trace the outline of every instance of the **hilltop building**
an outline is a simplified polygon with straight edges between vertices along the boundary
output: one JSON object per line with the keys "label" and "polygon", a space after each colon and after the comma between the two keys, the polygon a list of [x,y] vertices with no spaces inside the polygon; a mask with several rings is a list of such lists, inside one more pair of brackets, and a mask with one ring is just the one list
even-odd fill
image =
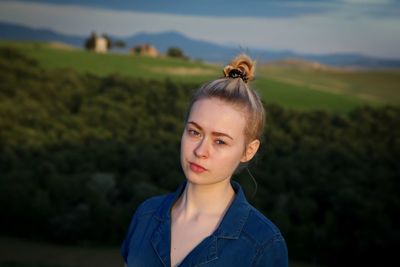
{"label": "hilltop building", "polygon": [[104,53],[106,53],[108,49],[107,48],[107,39],[103,37],[98,37],[95,39],[95,43],[94,50],[95,52]]}
{"label": "hilltop building", "polygon": [[108,50],[109,46],[109,42],[110,42],[105,35],[101,36],[97,36],[96,33],[93,32],[90,37],[86,40],[85,44],[85,48],[88,50],[93,51],[99,53],[106,53]]}
{"label": "hilltop building", "polygon": [[157,57],[159,54],[156,48],[150,44],[146,43],[147,44],[142,44],[134,46],[131,50],[131,53],[135,55],[139,55],[153,57]]}

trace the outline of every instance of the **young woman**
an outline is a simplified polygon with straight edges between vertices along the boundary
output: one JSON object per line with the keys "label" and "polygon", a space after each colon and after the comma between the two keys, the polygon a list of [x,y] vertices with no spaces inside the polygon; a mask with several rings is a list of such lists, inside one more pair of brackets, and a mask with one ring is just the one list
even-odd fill
{"label": "young woman", "polygon": [[232,175],[239,165],[250,161],[258,150],[264,124],[265,113],[259,97],[247,84],[254,76],[254,63],[246,55],[240,55],[224,68],[224,77],[205,84],[195,93],[189,108],[181,141],[181,165],[187,179],[174,193],[149,199],[140,205],[134,215],[127,235],[122,245],[122,255],[128,267],[141,266],[288,266],[288,260],[286,244],[278,228],[268,219],[248,203],[239,184],[231,180]]}

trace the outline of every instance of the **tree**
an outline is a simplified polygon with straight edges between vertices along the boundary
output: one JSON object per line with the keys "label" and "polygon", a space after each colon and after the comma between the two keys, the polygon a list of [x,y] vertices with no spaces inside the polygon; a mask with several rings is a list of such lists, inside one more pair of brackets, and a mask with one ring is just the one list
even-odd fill
{"label": "tree", "polygon": [[171,47],[169,48],[168,48],[167,52],[167,56],[172,57],[178,58],[187,59],[187,56],[185,56],[182,50],[178,47]]}
{"label": "tree", "polygon": [[95,44],[97,36],[95,32],[92,32],[89,38],[87,40],[86,38],[85,44],[85,48],[88,50],[93,50],[95,48]]}

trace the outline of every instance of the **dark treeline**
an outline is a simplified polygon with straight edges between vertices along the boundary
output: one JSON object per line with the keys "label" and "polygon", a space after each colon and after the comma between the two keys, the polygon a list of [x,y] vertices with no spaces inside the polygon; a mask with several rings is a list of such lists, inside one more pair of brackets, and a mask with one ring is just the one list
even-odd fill
{"label": "dark treeline", "polygon": [[[79,74],[71,70],[44,70],[33,60],[10,48],[1,48],[0,53],[0,230],[2,234],[69,244],[90,242],[98,244],[120,244],[136,206],[147,197],[173,191],[184,178],[180,169],[179,146],[185,112],[191,92],[198,84],[180,84],[169,81],[149,81],[112,75],[104,78]],[[396,257],[395,250],[400,240],[399,216],[400,198],[400,167],[397,161],[400,157],[400,108],[391,106],[375,108],[362,107],[342,116],[322,111],[304,112],[286,110],[278,106],[266,106],[268,116],[264,144],[256,160],[248,168],[259,184],[254,196],[255,185],[246,170],[234,177],[243,185],[250,201],[281,228],[288,244],[290,258],[333,266],[357,265],[370,266],[386,266]]]}

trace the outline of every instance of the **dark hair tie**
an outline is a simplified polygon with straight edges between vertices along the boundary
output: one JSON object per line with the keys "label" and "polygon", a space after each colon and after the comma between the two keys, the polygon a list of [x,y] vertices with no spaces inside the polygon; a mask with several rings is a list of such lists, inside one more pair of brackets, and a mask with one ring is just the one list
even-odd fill
{"label": "dark hair tie", "polygon": [[229,71],[228,76],[231,78],[240,78],[245,82],[247,82],[248,79],[242,71],[238,69],[231,69],[233,70]]}

